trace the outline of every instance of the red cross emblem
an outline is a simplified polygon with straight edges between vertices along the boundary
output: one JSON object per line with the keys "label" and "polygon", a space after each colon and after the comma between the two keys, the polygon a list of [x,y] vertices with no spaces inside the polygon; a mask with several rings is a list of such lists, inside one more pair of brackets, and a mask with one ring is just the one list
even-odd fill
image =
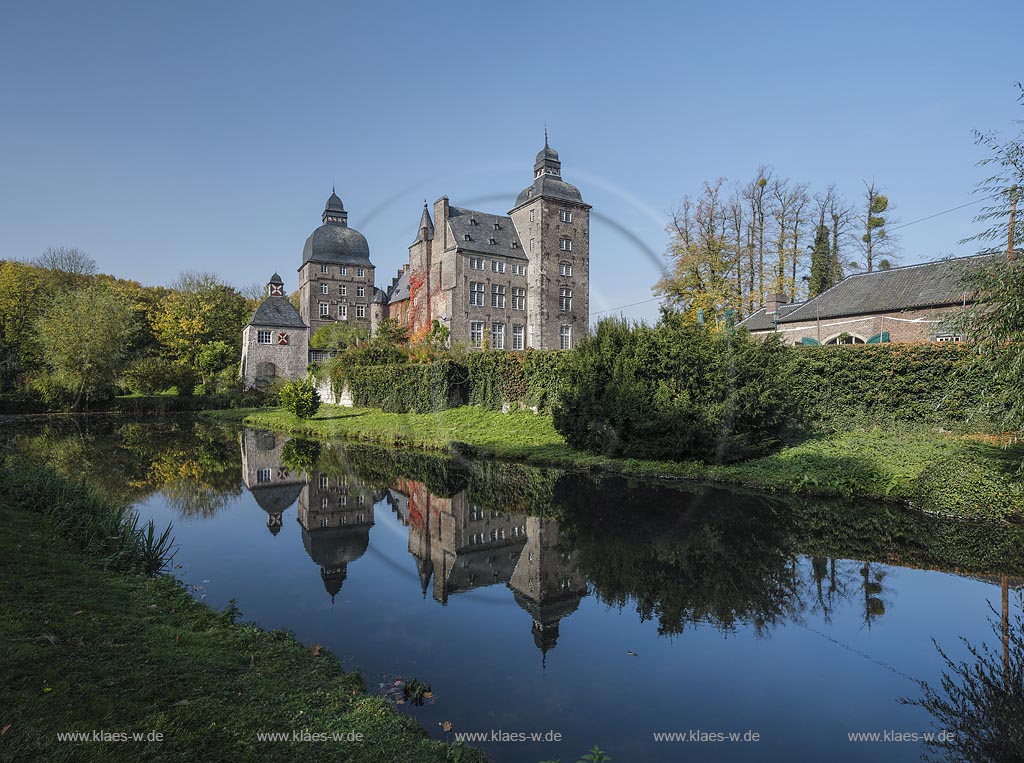
{"label": "red cross emblem", "polygon": [[284,296],[283,288],[283,284],[270,284],[270,296]]}
{"label": "red cross emblem", "polygon": [[283,331],[278,333],[277,344],[280,345],[289,345],[289,340],[288,333]]}

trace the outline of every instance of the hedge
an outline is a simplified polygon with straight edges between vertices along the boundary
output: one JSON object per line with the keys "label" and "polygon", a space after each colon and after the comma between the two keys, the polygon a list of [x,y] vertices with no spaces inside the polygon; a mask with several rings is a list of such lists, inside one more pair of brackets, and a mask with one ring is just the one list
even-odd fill
{"label": "hedge", "polygon": [[497,410],[507,406],[521,406],[535,408],[539,411],[551,411],[565,389],[569,379],[568,371],[574,358],[572,353],[558,351],[530,350],[523,352],[513,352],[497,350],[486,350],[470,353],[465,360],[467,375],[469,404]]}
{"label": "hedge", "polygon": [[456,407],[465,403],[465,370],[459,364],[447,360],[426,364],[399,364],[356,366],[345,369],[341,379],[331,379],[336,385],[340,380],[348,384],[351,393],[354,406],[378,408],[386,412],[401,413],[413,412],[422,413]]}
{"label": "hedge", "polygon": [[892,344],[894,345],[794,347],[787,374],[779,381],[792,396],[805,425],[813,429],[841,429],[859,425],[922,424],[956,430],[980,431],[994,428],[1004,409],[998,388],[977,354],[970,347],[951,344]]}

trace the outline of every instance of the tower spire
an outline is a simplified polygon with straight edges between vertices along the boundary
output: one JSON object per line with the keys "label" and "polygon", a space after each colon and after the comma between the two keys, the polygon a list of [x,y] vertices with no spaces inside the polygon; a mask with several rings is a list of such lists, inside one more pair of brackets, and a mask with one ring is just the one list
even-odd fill
{"label": "tower spire", "polygon": [[548,132],[546,122],[545,122],[544,126],[544,130],[545,148],[549,148],[548,139]]}

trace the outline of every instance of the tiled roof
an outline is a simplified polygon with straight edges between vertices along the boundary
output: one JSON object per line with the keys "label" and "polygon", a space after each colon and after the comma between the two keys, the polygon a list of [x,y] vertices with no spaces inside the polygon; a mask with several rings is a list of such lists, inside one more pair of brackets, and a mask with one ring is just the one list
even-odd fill
{"label": "tiled roof", "polygon": [[736,325],[745,328],[751,331],[764,331],[773,329],[775,322],[793,311],[803,306],[806,303],[802,303],[785,304],[780,306],[777,314],[769,315],[763,307],[743,320]]}
{"label": "tiled roof", "polygon": [[307,328],[298,312],[287,297],[273,296],[265,299],[258,307],[249,321],[249,325],[273,327]]}
{"label": "tiled roof", "polygon": [[890,269],[850,275],[815,298],[778,318],[779,324],[838,317],[955,305],[967,299],[965,279],[973,268],[990,263],[997,257],[1006,256],[986,254],[960,258],[947,259]]}
{"label": "tiled roof", "polygon": [[518,259],[528,259],[510,217],[455,207],[450,207],[448,219],[454,242],[458,250],[494,256]]}

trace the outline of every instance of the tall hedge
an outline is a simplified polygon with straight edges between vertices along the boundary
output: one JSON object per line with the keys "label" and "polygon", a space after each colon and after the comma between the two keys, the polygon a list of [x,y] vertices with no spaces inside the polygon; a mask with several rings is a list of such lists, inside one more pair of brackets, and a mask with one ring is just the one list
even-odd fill
{"label": "tall hedge", "polygon": [[813,429],[836,429],[867,425],[920,424],[959,430],[985,430],[994,427],[1003,410],[1000,389],[970,346],[951,344],[892,344],[807,347],[792,348],[789,368],[779,381],[801,412],[804,425]]}
{"label": "tall hedge", "polygon": [[427,364],[399,364],[354,366],[344,371],[344,381],[348,384],[355,406],[379,408],[387,412],[405,413],[410,412],[423,413],[441,410],[465,404],[465,371],[460,365],[451,361],[439,361]]}
{"label": "tall hedge", "polygon": [[521,405],[543,411],[551,411],[569,380],[568,369],[572,361],[571,353],[557,351],[531,350],[516,352],[497,350],[485,350],[471,353],[465,358],[469,403],[489,409],[500,409],[507,405],[514,406]]}

